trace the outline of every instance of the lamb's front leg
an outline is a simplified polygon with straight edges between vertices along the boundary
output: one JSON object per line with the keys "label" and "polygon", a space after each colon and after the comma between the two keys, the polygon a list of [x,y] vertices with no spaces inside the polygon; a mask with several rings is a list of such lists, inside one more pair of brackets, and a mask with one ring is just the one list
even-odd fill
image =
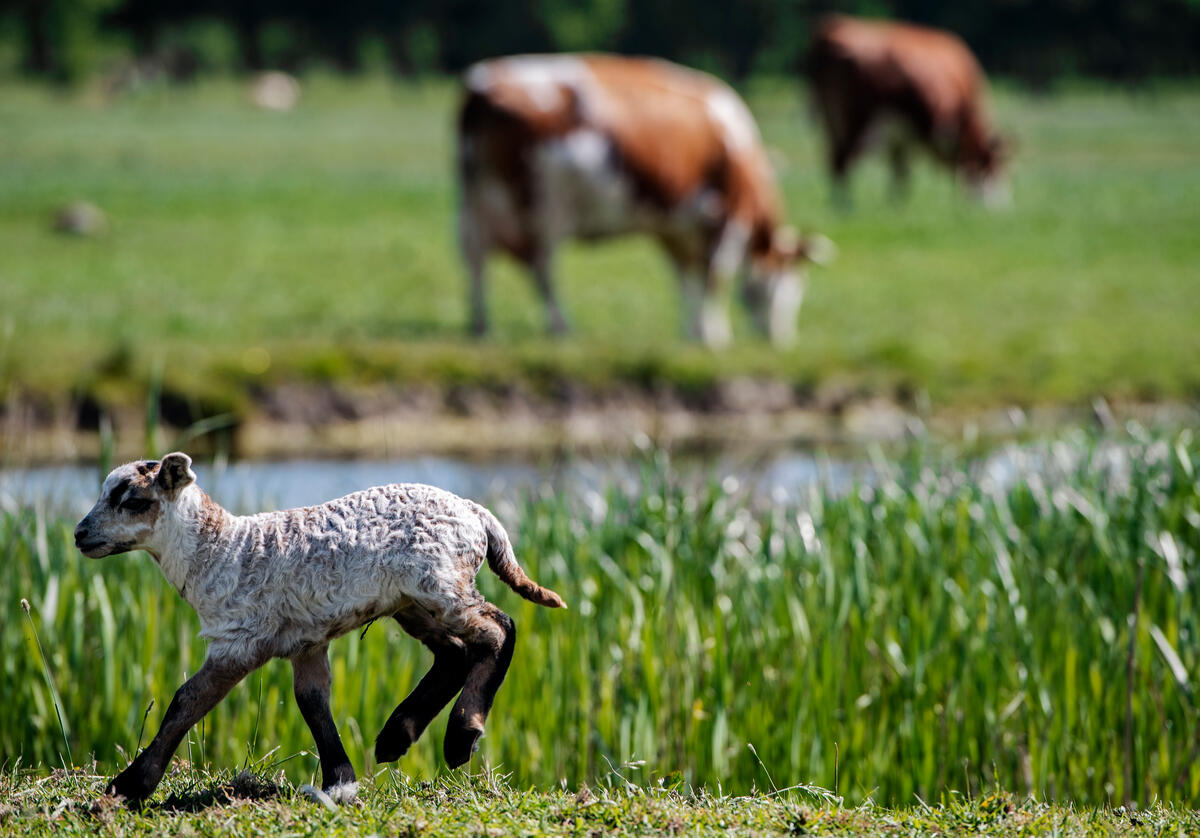
{"label": "lamb's front leg", "polygon": [[338,802],[350,802],[357,794],[356,774],[342,744],[330,711],[329,700],[331,678],[326,644],[292,658],[295,697],[299,708],[315,739],[321,764],[323,790]]}
{"label": "lamb's front leg", "polygon": [[152,741],[131,764],[108,784],[107,793],[121,796],[131,803],[139,802],[150,796],[159,784],[172,756],[190,729],[224,698],[232,688],[259,665],[219,660],[209,657],[198,672],[177,690],[166,712],[159,730]]}

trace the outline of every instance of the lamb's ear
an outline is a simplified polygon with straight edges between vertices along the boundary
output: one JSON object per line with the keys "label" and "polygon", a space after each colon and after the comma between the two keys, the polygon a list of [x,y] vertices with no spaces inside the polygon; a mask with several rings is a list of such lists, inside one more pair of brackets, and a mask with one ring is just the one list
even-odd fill
{"label": "lamb's ear", "polygon": [[196,480],[196,475],[191,468],[192,460],[187,454],[180,452],[173,452],[165,456],[162,460],[156,480],[157,484],[170,496],[174,496],[185,487]]}

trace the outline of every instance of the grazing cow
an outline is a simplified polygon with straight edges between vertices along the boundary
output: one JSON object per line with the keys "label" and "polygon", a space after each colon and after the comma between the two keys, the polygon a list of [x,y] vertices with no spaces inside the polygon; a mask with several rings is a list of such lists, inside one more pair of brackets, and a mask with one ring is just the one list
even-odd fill
{"label": "grazing cow", "polygon": [[760,328],[777,344],[792,341],[803,290],[802,260],[821,261],[832,248],[823,236],[804,239],[783,225],[779,193],[753,117],[735,92],[714,77],[660,60],[594,55],[513,56],[475,64],[464,74],[465,93],[459,119],[460,239],[471,282],[471,327],[477,335],[487,331],[483,267],[489,252],[503,249],[528,267],[547,309],[548,329],[559,334],[568,328],[553,289],[551,263],[555,245],[566,237],[593,240],[639,232],[656,236],[670,256],[682,285],[689,336],[714,346],[729,343],[731,332],[725,298],[734,278],[742,274],[742,296]]}
{"label": "grazing cow", "polygon": [[861,20],[833,14],[820,23],[807,61],[816,106],[827,132],[836,203],[847,203],[846,176],[853,161],[871,146],[882,143],[891,159],[894,197],[902,197],[907,191],[910,147],[916,143],[925,146],[933,156],[961,176],[970,190],[988,206],[1005,205],[1009,201],[1004,143],[990,129],[983,102],[987,82],[973,54],[959,38],[947,32],[901,23]]}

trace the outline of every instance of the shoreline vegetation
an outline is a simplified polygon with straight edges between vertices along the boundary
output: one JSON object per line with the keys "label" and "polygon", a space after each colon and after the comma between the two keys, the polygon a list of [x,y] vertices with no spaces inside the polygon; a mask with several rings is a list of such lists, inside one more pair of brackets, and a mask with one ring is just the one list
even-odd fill
{"label": "shoreline vegetation", "polygon": [[1059,433],[1074,427],[1111,431],[1130,421],[1163,431],[1200,425],[1200,406],[1189,402],[1109,402],[1102,398],[1073,405],[932,408],[927,400],[898,401],[844,388],[799,395],[778,380],[741,378],[720,382],[702,390],[607,388],[605,393],[573,392],[537,396],[519,387],[340,388],[332,385],[261,390],[256,406],[243,414],[215,413],[195,419],[167,398],[134,400],[132,409],[102,411],[87,403],[58,414],[11,402],[0,416],[0,467],[14,468],[82,462],[120,462],[167,450],[187,449],[198,456],[253,460],[312,458],[382,459],[415,455],[448,456],[485,460],[497,456],[536,459],[547,455],[588,454],[631,455],[650,445],[678,451],[722,449],[751,450],[782,446],[842,449],[923,439],[986,445]]}
{"label": "shoreline vegetation", "polygon": [[[500,495],[493,504],[530,576],[564,595],[571,610],[548,615],[483,573],[478,583],[518,624],[521,639],[475,764],[511,771],[513,788],[581,787],[629,764],[629,782],[739,794],[808,782],[835,791],[849,805],[905,806],[1004,789],[1018,796],[1090,807],[1159,801],[1194,807],[1200,801],[1195,584],[1200,548],[1200,447],[1191,431],[1169,434],[1133,427],[1110,435],[1068,434],[1055,442],[1013,447],[1004,469],[983,471],[971,457],[922,445],[877,464],[873,477],[841,490],[819,482],[792,497],[758,496],[749,484],[684,476],[662,450],[645,457],[635,481],[572,494],[546,487]],[[154,731],[174,689],[204,656],[195,617],[145,554],[84,561],[72,545],[72,521],[35,504],[0,510],[0,666],[8,691],[0,712],[0,764],[48,767],[95,759],[110,774],[138,750],[139,730]],[[287,663],[275,660],[244,681],[193,732],[178,759],[215,767],[267,764],[298,784],[318,770],[309,732],[292,705]],[[392,709],[425,672],[429,655],[388,620],[334,642],[332,707],[352,758],[363,777],[375,775],[371,742]],[[427,780],[440,775],[444,713],[399,764],[405,774]]]}

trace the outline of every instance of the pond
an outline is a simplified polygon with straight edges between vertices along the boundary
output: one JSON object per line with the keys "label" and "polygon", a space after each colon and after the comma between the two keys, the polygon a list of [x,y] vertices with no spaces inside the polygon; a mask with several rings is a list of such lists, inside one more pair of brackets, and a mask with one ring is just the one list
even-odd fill
{"label": "pond", "polygon": [[[1046,439],[1005,442],[967,452],[945,443],[914,443],[918,448],[869,446],[828,449],[785,447],[765,450],[733,449],[670,456],[669,469],[674,478],[697,485],[710,480],[759,500],[804,504],[814,487],[826,496],[843,494],[857,484],[878,485],[899,477],[904,462],[915,452],[923,475],[976,481],[989,490],[1003,490],[1025,480],[1045,486],[1066,486],[1077,478],[1079,469],[1098,471],[1119,485],[1128,481],[1132,457],[1166,457],[1171,445],[1162,437],[1139,455],[1143,434],[1101,434],[1073,428]],[[480,459],[431,456],[386,459],[299,459],[280,461],[195,462],[199,484],[217,501],[232,511],[244,513],[317,504],[369,486],[406,482],[428,483],[487,504],[502,503],[510,507],[523,495],[564,493],[582,498],[615,489],[637,495],[646,469],[661,469],[665,453],[646,451],[631,455]],[[33,504],[67,516],[84,513],[94,502],[103,476],[94,464],[0,469],[0,510]]]}
{"label": "pond", "polygon": [[[519,459],[472,460],[433,456],[383,460],[299,460],[195,463],[199,483],[218,503],[239,512],[312,505],[370,486],[402,482],[428,483],[484,502],[531,491],[579,493],[605,490],[613,484],[631,492],[638,488],[640,468],[653,462],[649,454],[640,459],[625,456],[546,459],[538,462]],[[810,450],[788,450],[756,455],[689,455],[671,462],[688,479],[747,482],[752,493],[780,497],[805,492],[815,484],[843,490],[867,468],[849,459],[834,459]],[[35,502],[67,513],[84,512],[95,500],[102,476],[95,465],[67,465],[0,470],[0,506],[14,507]]]}

